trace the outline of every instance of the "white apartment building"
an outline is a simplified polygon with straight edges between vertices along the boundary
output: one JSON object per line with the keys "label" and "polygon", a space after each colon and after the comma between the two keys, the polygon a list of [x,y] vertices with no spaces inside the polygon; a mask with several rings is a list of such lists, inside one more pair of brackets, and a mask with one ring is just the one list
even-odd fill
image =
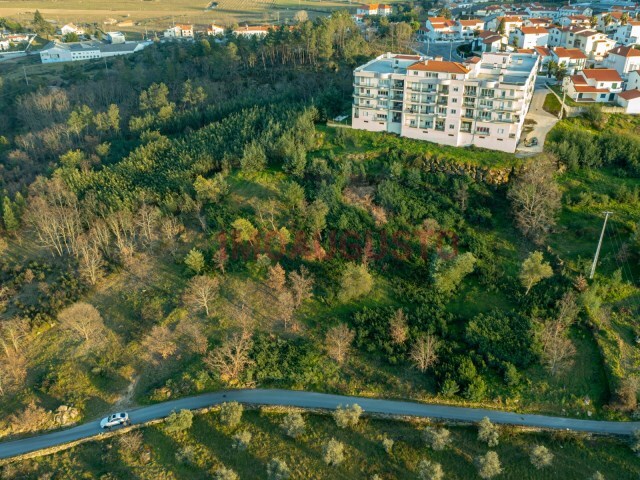
{"label": "white apartment building", "polygon": [[474,146],[514,153],[520,138],[524,121],[533,93],[539,58],[531,54],[497,53],[484,53],[481,58],[475,57],[464,63],[433,60],[418,56],[386,53],[354,70],[354,97],[352,113],[352,128],[374,131],[395,133],[403,136],[453,146]]}
{"label": "white apartment building", "polygon": [[603,67],[616,70],[621,77],[626,78],[631,71],[640,70],[640,50],[630,46],[621,46],[609,51],[602,63]]}
{"label": "white apartment building", "polygon": [[153,43],[152,41],[134,42],[128,42],[116,44],[109,44],[94,41],[65,43],[52,42],[40,50],[41,63],[55,63],[88,60],[107,57],[131,54],[142,50]]}
{"label": "white apartment building", "polygon": [[614,40],[618,43],[624,46],[630,45],[631,46],[640,43],[640,21],[630,21],[625,25],[618,26],[614,35]]}

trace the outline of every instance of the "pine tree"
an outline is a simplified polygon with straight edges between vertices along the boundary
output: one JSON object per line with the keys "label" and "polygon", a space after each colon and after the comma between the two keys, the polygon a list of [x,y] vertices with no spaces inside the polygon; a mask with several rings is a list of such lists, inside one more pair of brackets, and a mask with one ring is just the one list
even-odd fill
{"label": "pine tree", "polygon": [[19,222],[17,218],[11,201],[8,197],[4,197],[3,201],[2,216],[5,229],[9,232],[12,232],[18,229],[19,226]]}

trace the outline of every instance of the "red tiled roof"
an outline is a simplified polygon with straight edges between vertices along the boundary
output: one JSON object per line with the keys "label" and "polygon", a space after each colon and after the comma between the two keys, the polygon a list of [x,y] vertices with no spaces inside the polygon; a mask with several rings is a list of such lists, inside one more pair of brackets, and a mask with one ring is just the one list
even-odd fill
{"label": "red tiled roof", "polygon": [[500,35],[494,35],[496,34],[483,38],[483,44],[490,44],[494,43],[498,41],[502,41],[503,37]]}
{"label": "red tiled roof", "polygon": [[612,69],[584,69],[582,72],[586,78],[595,80],[601,82],[622,82],[622,79],[616,70]]}
{"label": "red tiled roof", "polygon": [[632,90],[629,90],[619,93],[618,96],[626,100],[632,100],[640,98],[640,90],[636,89]]}
{"label": "red tiled roof", "polygon": [[551,54],[549,47],[535,46],[534,49],[539,55],[543,57],[548,56]]}
{"label": "red tiled roof", "polygon": [[471,19],[467,20],[458,20],[458,23],[463,26],[475,26],[479,24],[483,24],[484,23],[482,20],[476,19]]}
{"label": "red tiled roof", "polygon": [[498,17],[498,22],[502,21],[503,20],[507,23],[522,22],[522,18],[519,16],[506,16],[504,17]]}
{"label": "red tiled roof", "polygon": [[575,85],[574,83],[574,89],[576,92],[583,93],[609,93],[609,90],[605,88],[597,88],[592,86],[586,85]]}
{"label": "red tiled roof", "polygon": [[628,58],[631,57],[640,57],[640,50],[637,49],[631,46],[620,46],[609,51],[609,54],[613,54]]}
{"label": "red tiled roof", "polygon": [[419,55],[415,55],[397,54],[399,55],[395,55],[392,57],[398,59],[411,60],[418,60],[422,57]]}
{"label": "red tiled roof", "polygon": [[522,54],[533,54],[534,52],[534,50],[532,49],[517,49],[517,53]]}
{"label": "red tiled roof", "polygon": [[518,29],[524,34],[527,35],[529,34],[534,35],[538,35],[547,34],[549,33],[547,29],[542,27],[523,26]]}
{"label": "red tiled roof", "polygon": [[561,58],[580,59],[587,59],[587,57],[580,49],[574,48],[555,47],[551,50],[553,50],[557,57]]}
{"label": "red tiled roof", "polygon": [[585,79],[582,75],[574,75],[570,76],[570,80],[574,85],[587,85],[587,83]]}
{"label": "red tiled roof", "polygon": [[410,70],[414,70],[434,72],[458,74],[465,74],[469,72],[469,69],[460,63],[448,61],[429,60],[422,62],[417,62],[407,68]]}

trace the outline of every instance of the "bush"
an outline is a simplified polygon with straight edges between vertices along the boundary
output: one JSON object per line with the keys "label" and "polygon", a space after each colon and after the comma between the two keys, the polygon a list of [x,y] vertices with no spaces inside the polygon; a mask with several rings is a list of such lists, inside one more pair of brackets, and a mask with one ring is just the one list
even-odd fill
{"label": "bush", "polygon": [[323,458],[324,462],[328,465],[334,466],[339,464],[343,462],[345,458],[344,451],[344,444],[332,438],[324,445],[323,450]]}
{"label": "bush", "polygon": [[419,463],[417,472],[419,480],[442,480],[444,476],[442,468],[440,464],[424,459]]}
{"label": "bush", "polygon": [[286,435],[293,438],[297,438],[305,433],[306,425],[304,418],[301,413],[297,412],[291,412],[286,415],[281,425]]}
{"label": "bush", "polygon": [[368,294],[371,290],[373,286],[373,278],[366,266],[352,263],[348,263],[342,275],[340,290],[338,294],[338,299],[342,302],[347,302]]}
{"label": "bush", "polygon": [[285,480],[289,479],[291,474],[288,466],[285,461],[277,458],[273,458],[267,465],[267,475],[270,480]]}
{"label": "bush", "polygon": [[357,404],[350,405],[352,406],[347,405],[346,407],[338,406],[333,413],[334,419],[338,427],[342,428],[355,427],[359,422],[361,416],[364,410]]}
{"label": "bush", "polygon": [[221,405],[219,415],[219,419],[221,424],[228,427],[233,428],[237,426],[241,422],[243,411],[243,406],[237,402],[226,402]]}
{"label": "bush", "polygon": [[532,464],[536,469],[541,469],[550,466],[552,463],[554,456],[546,447],[541,445],[536,445],[532,450],[530,455],[530,459]]}
{"label": "bush", "polygon": [[213,480],[239,480],[238,475],[232,470],[225,467],[218,468],[213,474]]}
{"label": "bush", "polygon": [[422,434],[423,439],[433,450],[438,451],[444,450],[451,442],[451,435],[449,430],[442,428],[426,427]]}
{"label": "bush", "polygon": [[239,450],[245,450],[248,448],[252,438],[251,432],[247,430],[243,430],[233,435],[233,442],[232,447]]}
{"label": "bush", "polygon": [[486,443],[490,447],[494,447],[498,445],[499,441],[499,431],[497,426],[492,423],[488,417],[484,417],[478,424],[479,429],[478,432],[478,440]]}
{"label": "bush", "polygon": [[382,440],[382,444],[384,449],[387,454],[391,455],[393,452],[394,440],[387,437],[386,437]]}
{"label": "bush", "polygon": [[191,427],[193,419],[193,413],[189,410],[184,409],[178,412],[173,411],[166,419],[164,428],[165,432],[170,433],[175,433],[187,430]]}
{"label": "bush", "polygon": [[492,451],[488,451],[485,455],[476,457],[475,462],[476,466],[478,470],[478,474],[481,478],[486,480],[494,477],[502,473],[502,467],[497,453]]}

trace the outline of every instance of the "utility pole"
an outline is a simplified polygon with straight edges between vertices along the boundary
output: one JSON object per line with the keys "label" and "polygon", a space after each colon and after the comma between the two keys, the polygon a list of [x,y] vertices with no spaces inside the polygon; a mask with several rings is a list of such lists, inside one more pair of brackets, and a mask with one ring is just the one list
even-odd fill
{"label": "utility pole", "polygon": [[593,279],[595,272],[597,263],[599,256],[604,235],[608,218],[613,212],[606,211],[603,226],[596,251],[591,269],[589,279]]}
{"label": "utility pole", "polygon": [[26,68],[27,67],[23,66],[23,69],[25,81],[28,86],[29,84],[29,82],[26,70]]}
{"label": "utility pole", "polygon": [[559,111],[558,118],[561,120],[563,116],[564,112],[565,101],[566,93],[566,88],[564,84],[564,79],[563,77],[562,84],[562,90],[563,94],[562,99],[560,113]]}
{"label": "utility pole", "polygon": [[452,51],[453,41],[454,40],[450,39],[450,48],[449,61],[452,61]]}

